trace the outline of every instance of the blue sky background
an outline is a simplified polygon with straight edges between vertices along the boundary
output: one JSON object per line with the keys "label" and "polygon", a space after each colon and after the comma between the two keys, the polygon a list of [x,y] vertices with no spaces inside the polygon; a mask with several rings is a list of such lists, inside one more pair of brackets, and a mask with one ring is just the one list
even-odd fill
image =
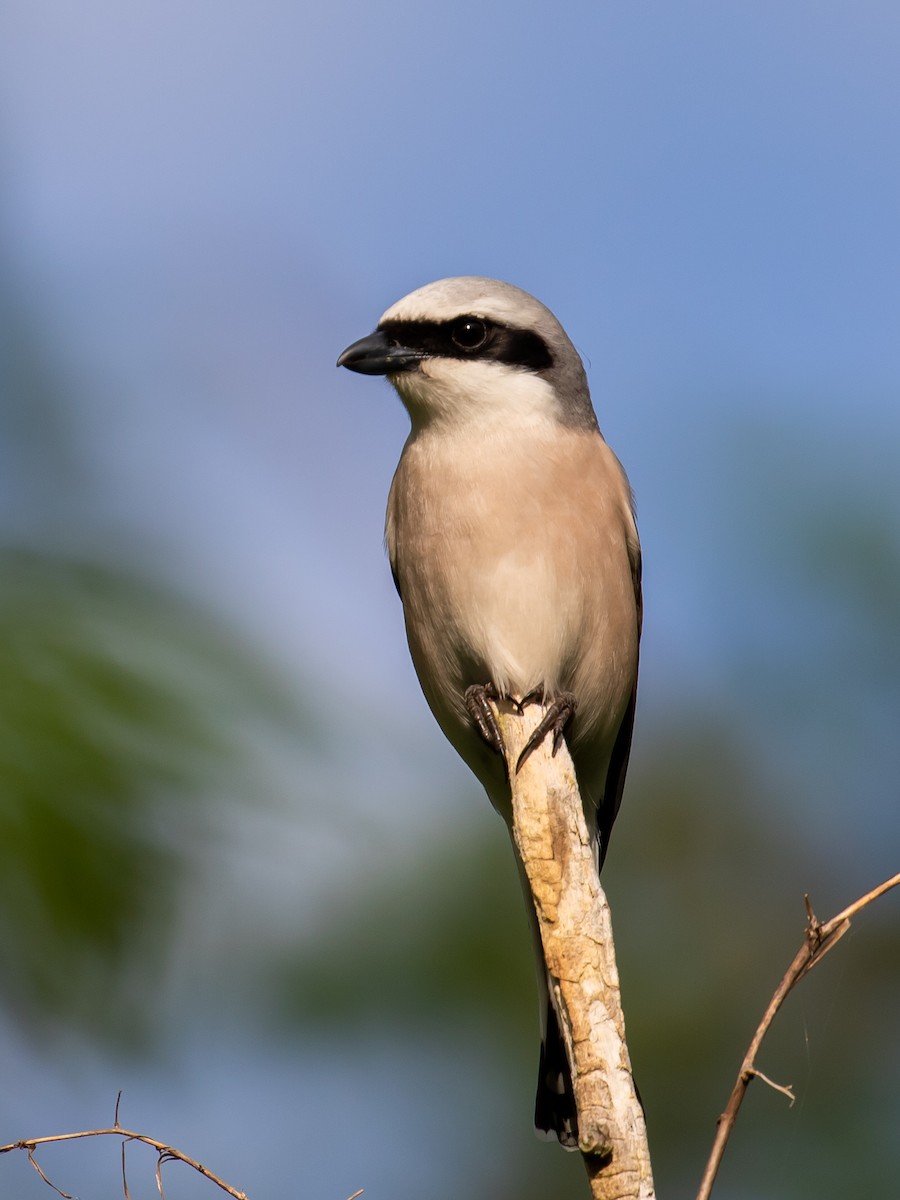
{"label": "blue sky background", "polygon": [[[884,546],[896,548],[900,521],[900,162],[899,9],[887,2],[624,3],[332,4],[7,0],[0,18],[0,233],[10,278],[47,337],[48,362],[72,383],[67,432],[89,472],[75,499],[16,508],[16,461],[0,484],[7,529],[32,530],[66,548],[133,559],[230,618],[294,687],[361,720],[360,751],[302,760],[308,788],[352,796],[352,814],[289,818],[296,751],[265,747],[275,809],[255,824],[236,811],[218,845],[235,890],[199,886],[187,946],[229,945],[215,918],[239,923],[246,898],[285,926],[363,858],[358,840],[410,847],[454,819],[446,797],[466,796],[465,821],[492,820],[427,714],[406,655],[400,611],[382,552],[383,507],[407,421],[388,385],[335,371],[335,356],[407,290],[447,274],[492,274],[532,291],[558,314],[586,361],[600,423],[635,485],[645,557],[646,622],[639,736],[674,712],[707,706],[728,715],[803,785],[785,827],[826,847],[841,842],[848,894],[896,870],[896,788],[897,644],[859,647],[849,636],[842,596],[855,585],[829,535],[846,513],[876,516]],[[233,1163],[254,1196],[274,1186],[259,1144],[236,1156],[228,1127],[263,1125],[274,1155],[295,1136],[286,1115],[328,1092],[353,1133],[306,1129],[302,1192],[340,1198],[366,1183],[372,1197],[421,1194],[410,1159],[392,1176],[390,1133],[372,1103],[397,1047],[374,1044],[341,1063],[309,1046],[291,1068],[237,1046],[233,1060],[192,1026],[164,1070],[136,1070],[134,1124],[167,1121],[190,1153]],[[0,1108],[15,1137],[94,1122],[85,1108],[110,1109],[124,1069],[40,1061],[11,1034],[6,1052],[28,1083]],[[827,737],[794,706],[794,681],[811,678],[853,737]],[[425,1169],[443,1135],[414,1104],[402,1108]],[[796,543],[823,533],[822,590],[797,575]],[[433,1047],[419,1046],[405,1072],[427,1076]],[[279,1115],[258,1115],[271,1094]]]}

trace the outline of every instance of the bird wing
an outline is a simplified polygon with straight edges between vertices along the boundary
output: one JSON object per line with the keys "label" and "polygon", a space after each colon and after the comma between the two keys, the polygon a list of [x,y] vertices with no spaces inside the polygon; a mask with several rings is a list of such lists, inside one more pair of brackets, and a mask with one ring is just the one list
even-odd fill
{"label": "bird wing", "polygon": [[[608,767],[602,803],[598,815],[598,869],[603,865],[612,828],[620,807],[630,755],[636,706],[637,684],[637,671],[635,671],[635,680],[631,695],[616,737]],[[643,616],[642,583],[642,562],[639,544],[628,544],[634,590],[638,640],[641,636]]]}

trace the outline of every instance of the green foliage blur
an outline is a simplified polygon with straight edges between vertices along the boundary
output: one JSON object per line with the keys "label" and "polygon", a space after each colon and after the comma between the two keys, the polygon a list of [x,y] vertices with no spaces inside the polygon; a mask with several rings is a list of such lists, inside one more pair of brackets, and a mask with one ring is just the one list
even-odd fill
{"label": "green foliage blur", "polygon": [[91,530],[89,463],[82,462],[70,423],[74,410],[71,380],[56,365],[51,341],[12,289],[13,271],[4,272],[7,290],[0,293],[0,426],[3,461],[3,524],[0,528],[0,959],[0,1003],[31,1038],[75,1032],[105,1046],[148,1047],[160,1012],[159,982],[180,916],[179,902],[193,859],[192,840],[205,821],[210,797],[235,790],[244,767],[233,715],[251,713],[304,734],[282,686],[223,619],[149,574],[120,550],[101,556],[85,547]]}
{"label": "green foliage blur", "polygon": [[200,823],[200,790],[239,765],[222,717],[231,695],[251,693],[263,701],[266,689],[249,657],[242,654],[209,617],[154,584],[101,565],[8,548],[0,554],[0,944],[8,969],[0,975],[0,1000],[27,1026],[44,1033],[47,1021],[70,1023],[101,1038],[129,1042],[145,1038],[154,1017],[152,980],[159,974],[178,909],[181,875],[191,858],[175,840]]}

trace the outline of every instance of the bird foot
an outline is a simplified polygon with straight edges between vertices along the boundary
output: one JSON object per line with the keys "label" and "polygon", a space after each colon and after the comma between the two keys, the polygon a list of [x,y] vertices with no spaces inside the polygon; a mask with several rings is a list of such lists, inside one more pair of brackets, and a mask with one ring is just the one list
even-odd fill
{"label": "bird foot", "polygon": [[[569,692],[561,692],[550,704],[540,722],[532,733],[520,754],[516,766],[517,774],[533,751],[542,743],[548,734],[553,733],[552,753],[554,757],[563,741],[566,727],[576,711],[577,703],[575,696]],[[520,711],[527,703],[534,702],[543,703],[545,690],[541,687],[534,689],[519,702]]]}
{"label": "bird foot", "polygon": [[466,708],[483,740],[499,754],[504,755],[505,748],[500,728],[490,701],[499,699],[498,693],[492,682],[484,685],[474,684],[468,687],[463,695]]}

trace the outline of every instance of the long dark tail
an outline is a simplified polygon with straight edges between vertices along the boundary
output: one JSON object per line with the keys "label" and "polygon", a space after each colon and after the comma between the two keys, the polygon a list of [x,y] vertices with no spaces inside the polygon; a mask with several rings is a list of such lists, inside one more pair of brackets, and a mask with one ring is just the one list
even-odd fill
{"label": "long dark tail", "polygon": [[578,1148],[578,1134],[577,1113],[573,1086],[565,1046],[554,1006],[551,1000],[547,1005],[546,1029],[541,1046],[538,1083],[535,1106],[535,1126],[538,1132],[548,1137],[556,1137],[564,1148],[573,1150]]}
{"label": "long dark tail", "polygon": [[536,966],[537,986],[540,1004],[542,1037],[535,1109],[535,1126],[538,1134],[548,1139],[556,1138],[565,1149],[574,1150],[578,1147],[577,1112],[572,1079],[558,1017],[553,1002],[531,890],[522,862],[513,842],[513,848],[528,913]]}

